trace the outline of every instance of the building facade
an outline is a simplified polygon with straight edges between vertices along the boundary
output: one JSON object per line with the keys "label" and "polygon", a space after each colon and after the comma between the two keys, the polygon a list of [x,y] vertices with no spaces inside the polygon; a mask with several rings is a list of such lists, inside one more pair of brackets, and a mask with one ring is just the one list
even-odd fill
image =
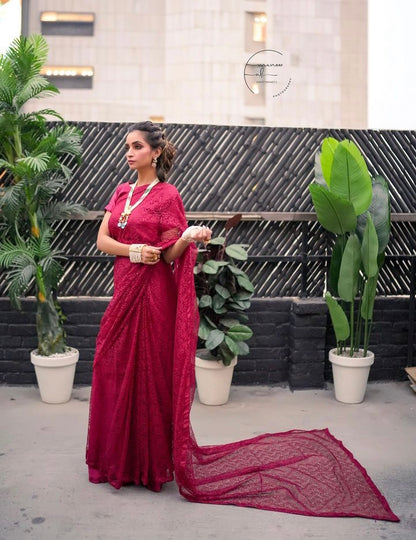
{"label": "building facade", "polygon": [[62,90],[59,96],[42,100],[42,106],[57,109],[67,120],[116,122],[135,121],[149,118],[157,121],[181,123],[315,127],[367,128],[367,0],[126,0],[121,3],[105,0],[29,0],[24,27],[28,33],[44,33],[50,48],[45,74]]}

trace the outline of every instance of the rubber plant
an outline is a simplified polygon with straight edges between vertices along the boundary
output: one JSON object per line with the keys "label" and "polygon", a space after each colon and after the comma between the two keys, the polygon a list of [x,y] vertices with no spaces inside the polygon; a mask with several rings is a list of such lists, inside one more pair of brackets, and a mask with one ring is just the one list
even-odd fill
{"label": "rubber plant", "polygon": [[239,262],[246,261],[248,257],[247,248],[242,244],[228,244],[228,235],[231,229],[241,221],[241,214],[237,214],[228,220],[225,225],[225,236],[219,236],[214,238],[206,245],[205,249],[199,250],[194,271],[195,282],[200,320],[198,336],[200,346],[208,350],[208,355],[203,359],[222,360],[227,367],[235,356],[248,355],[249,347],[246,341],[252,337],[253,333],[251,329],[247,324],[248,316],[246,312],[249,308],[254,291],[254,287],[246,273],[238,266]]}
{"label": "rubber plant", "polygon": [[330,262],[328,282],[328,289],[325,296],[337,343],[337,354],[348,354],[352,357],[359,349],[363,349],[363,356],[367,355],[372,325],[374,303],[379,273],[385,259],[385,250],[390,236],[390,199],[388,185],[385,179],[379,175],[371,178],[364,157],[353,141],[347,139],[339,141],[329,137],[324,139],[315,161],[315,178],[309,187],[318,222],[335,237]]}
{"label": "rubber plant", "polygon": [[[56,299],[56,290],[63,271],[64,253],[53,248],[54,226],[58,220],[84,213],[84,209],[79,205],[61,201],[63,189],[71,177],[72,169],[79,163],[81,152],[81,134],[79,130],[66,124],[58,112],[48,109],[25,113],[25,106],[30,100],[55,95],[60,91],[39,73],[47,58],[48,47],[44,38],[39,35],[16,38],[5,54],[0,57],[0,264],[3,268],[12,305],[21,310],[20,297],[35,290],[37,305],[36,321],[39,354],[46,356],[66,351],[66,340],[62,311]],[[58,118],[56,122],[48,122],[48,118]]]}

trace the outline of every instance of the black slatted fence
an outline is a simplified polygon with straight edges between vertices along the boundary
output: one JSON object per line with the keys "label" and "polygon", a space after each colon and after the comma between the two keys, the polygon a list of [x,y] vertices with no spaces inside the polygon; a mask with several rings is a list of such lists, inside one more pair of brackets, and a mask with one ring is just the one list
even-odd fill
{"label": "black slatted fence", "polygon": [[[170,124],[165,126],[167,136],[179,150],[170,180],[181,192],[190,223],[204,223],[213,228],[215,236],[222,233],[225,218],[238,212],[243,213],[243,221],[232,233],[231,240],[249,245],[250,260],[243,265],[256,286],[256,295],[260,297],[293,296],[321,296],[324,289],[328,247],[332,241],[315,220],[308,185],[313,180],[315,154],[324,138],[328,136],[353,139],[365,156],[371,174],[382,174],[389,182],[393,214],[392,233],[387,252],[387,260],[380,277],[378,294],[383,295],[410,295],[415,287],[416,221],[416,131],[333,130],[239,126],[191,125]],[[65,220],[57,224],[56,246],[69,256],[59,291],[61,296],[108,296],[112,294],[112,259],[96,251],[95,241],[104,206],[109,200],[117,185],[133,178],[124,158],[124,140],[130,124],[122,123],[78,123],[83,133],[83,161],[63,195],[65,199],[84,204],[90,211],[85,220]],[[5,284],[0,283],[0,294],[6,295]]]}

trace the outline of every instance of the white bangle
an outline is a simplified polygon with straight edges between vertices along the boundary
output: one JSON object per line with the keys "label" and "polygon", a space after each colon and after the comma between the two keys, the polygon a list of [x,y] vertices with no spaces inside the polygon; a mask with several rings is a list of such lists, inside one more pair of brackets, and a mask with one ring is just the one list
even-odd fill
{"label": "white bangle", "polygon": [[129,246],[129,256],[130,262],[135,263],[141,263],[142,261],[142,251],[145,244],[133,244]]}

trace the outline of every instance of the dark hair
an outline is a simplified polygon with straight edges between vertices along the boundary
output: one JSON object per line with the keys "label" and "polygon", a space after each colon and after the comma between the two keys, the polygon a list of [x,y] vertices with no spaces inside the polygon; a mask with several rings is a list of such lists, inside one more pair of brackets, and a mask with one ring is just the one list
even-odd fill
{"label": "dark hair", "polygon": [[169,141],[167,139],[164,132],[159,125],[154,124],[150,121],[145,121],[133,125],[129,129],[129,133],[136,131],[140,131],[144,133],[145,141],[154,149],[160,148],[163,150],[157,160],[156,173],[159,180],[162,182],[166,181],[169,172],[173,164],[176,152],[174,145]]}

